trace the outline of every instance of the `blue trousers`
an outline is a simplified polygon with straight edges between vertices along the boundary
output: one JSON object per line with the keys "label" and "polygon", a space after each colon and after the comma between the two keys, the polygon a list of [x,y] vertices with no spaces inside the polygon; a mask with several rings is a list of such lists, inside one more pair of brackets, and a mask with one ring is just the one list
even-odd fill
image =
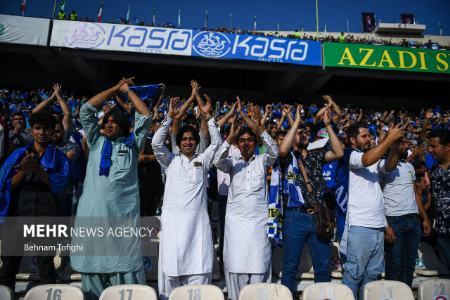
{"label": "blue trousers", "polygon": [[392,217],[387,216],[387,221],[394,231],[397,238],[394,243],[385,243],[386,252],[385,279],[390,280],[394,280],[403,282],[408,285],[411,286],[413,279],[413,273],[415,269],[415,265],[418,249],[422,234],[421,223],[419,215],[415,214],[409,214],[404,216]]}
{"label": "blue trousers", "polygon": [[300,210],[287,208],[283,226],[283,245],[284,251],[282,276],[281,283],[290,289],[293,296],[297,291],[297,283],[296,276],[301,256],[305,243],[307,243],[311,254],[314,271],[314,282],[331,282],[331,277],[329,265],[331,248],[330,241],[319,238],[316,233],[314,216]]}
{"label": "blue trousers", "polygon": [[343,268],[344,270],[342,282],[350,288],[354,295],[355,299],[363,299],[363,289],[364,285],[379,278],[384,269],[384,228],[369,228],[357,226],[351,226],[348,231],[347,248],[347,254]]}

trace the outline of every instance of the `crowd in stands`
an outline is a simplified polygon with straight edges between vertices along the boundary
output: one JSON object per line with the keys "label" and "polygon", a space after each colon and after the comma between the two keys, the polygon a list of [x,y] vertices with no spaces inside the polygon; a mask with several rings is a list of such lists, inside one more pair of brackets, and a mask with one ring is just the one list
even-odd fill
{"label": "crowd in stands", "polygon": [[369,37],[367,36],[359,37],[349,33],[346,34],[342,32],[338,37],[332,36],[332,35],[317,37],[310,35],[305,34],[303,36],[297,32],[293,34],[287,36],[293,38],[299,38],[319,41],[322,42],[340,42],[360,44],[380,45],[391,46],[403,47],[416,48],[424,48],[438,50],[450,50],[450,45],[441,45],[437,43],[430,40],[422,43],[417,41],[413,39],[410,40],[405,38],[398,42],[393,42],[392,40],[377,38],[379,37]]}
{"label": "crowd in stands", "polygon": [[[270,281],[272,248],[282,246],[284,250],[282,281],[295,295],[297,288],[296,273],[303,247],[308,243],[312,258],[316,282],[331,281],[329,265],[331,240],[341,241],[340,251],[343,255],[343,283],[350,287],[356,299],[362,299],[362,286],[386,273],[386,279],[402,281],[411,286],[420,239],[432,239],[450,270],[450,107],[425,107],[418,111],[403,109],[387,110],[340,105],[326,94],[320,104],[302,104],[302,100],[265,103],[240,98],[217,101],[204,94],[195,79],[190,82],[191,95],[166,98],[164,84],[134,87],[133,78],[124,78],[110,88],[92,96],[80,96],[65,90],[57,83],[51,88],[24,91],[0,89],[0,212],[1,216],[76,216],[75,226],[83,226],[84,217],[114,218],[115,226],[137,221],[138,216],[161,215],[160,261],[158,284],[160,299],[167,299],[174,288],[185,285],[210,283],[214,257],[213,238],[217,236],[229,299],[238,300],[239,293],[246,284]],[[96,299],[110,283],[145,284],[139,238],[125,244],[115,240],[114,247],[127,249],[127,256],[75,255],[70,257],[72,269],[82,274],[83,290],[89,299]],[[3,264],[0,270],[0,283],[14,288],[15,276],[19,270],[20,257],[2,255]],[[42,283],[53,283],[56,278],[51,257],[43,256],[37,262]],[[208,209],[210,200],[219,201],[220,232],[212,232]],[[112,246],[91,238],[81,241],[98,254],[107,252]],[[322,221],[330,226],[322,229],[316,222],[324,210],[329,211],[330,219]]]}

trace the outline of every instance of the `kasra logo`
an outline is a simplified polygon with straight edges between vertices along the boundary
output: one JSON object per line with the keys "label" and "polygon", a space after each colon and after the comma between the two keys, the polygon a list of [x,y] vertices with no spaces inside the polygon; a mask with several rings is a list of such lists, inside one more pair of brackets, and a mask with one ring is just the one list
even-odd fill
{"label": "kasra logo", "polygon": [[231,48],[231,43],[229,38],[224,34],[217,32],[207,32],[203,31],[196,34],[193,39],[193,49],[201,56],[212,58],[219,58],[224,56],[228,54]]}
{"label": "kasra logo", "polygon": [[67,30],[65,38],[68,45],[72,47],[79,48],[86,48],[86,49],[99,47],[103,43],[105,39],[105,30],[100,26],[93,23],[77,22]]}

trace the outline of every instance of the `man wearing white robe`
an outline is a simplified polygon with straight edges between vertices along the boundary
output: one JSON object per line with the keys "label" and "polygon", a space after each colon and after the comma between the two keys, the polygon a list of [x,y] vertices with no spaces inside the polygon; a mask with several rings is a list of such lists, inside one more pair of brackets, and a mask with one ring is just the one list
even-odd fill
{"label": "man wearing white robe", "polygon": [[[238,300],[241,289],[248,284],[266,282],[271,282],[271,244],[266,233],[266,229],[268,218],[268,208],[266,198],[266,169],[274,163],[278,156],[278,147],[267,132],[255,123],[240,110],[240,103],[238,99],[237,108],[238,112],[249,128],[243,128],[239,131],[234,121],[229,136],[216,153],[214,164],[219,170],[230,174],[231,181],[228,193],[228,200],[225,219],[224,248],[224,268],[229,300]],[[256,133],[260,136],[267,150],[266,154],[255,154],[256,138]],[[230,157],[229,152],[231,145],[236,139],[241,156],[235,157]]]}
{"label": "man wearing white robe", "polygon": [[220,134],[213,119],[210,114],[211,104],[209,100],[204,104],[199,99],[198,104],[204,118],[208,119],[208,128],[211,138],[211,145],[202,153],[197,155],[196,150],[200,138],[197,129],[190,126],[182,127],[178,132],[176,141],[181,153],[175,154],[167,149],[164,144],[172,119],[176,114],[176,102],[171,100],[167,118],[163,122],[153,138],[152,146],[158,162],[166,169],[166,181],[161,219],[161,235],[159,257],[158,284],[160,299],[168,299],[173,289],[185,285],[207,284],[211,283],[214,253],[211,230],[207,208],[207,176],[215,153],[220,144]]}

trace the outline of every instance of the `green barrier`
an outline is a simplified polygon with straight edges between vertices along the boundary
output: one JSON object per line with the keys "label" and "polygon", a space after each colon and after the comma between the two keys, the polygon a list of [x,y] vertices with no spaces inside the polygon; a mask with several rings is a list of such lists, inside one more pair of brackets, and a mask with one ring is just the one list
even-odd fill
{"label": "green barrier", "polygon": [[426,49],[419,49],[399,47],[382,46],[325,42],[324,45],[324,61],[325,67],[362,68],[382,70],[410,71],[411,72],[425,72],[446,74],[450,74],[450,51],[446,51]]}

